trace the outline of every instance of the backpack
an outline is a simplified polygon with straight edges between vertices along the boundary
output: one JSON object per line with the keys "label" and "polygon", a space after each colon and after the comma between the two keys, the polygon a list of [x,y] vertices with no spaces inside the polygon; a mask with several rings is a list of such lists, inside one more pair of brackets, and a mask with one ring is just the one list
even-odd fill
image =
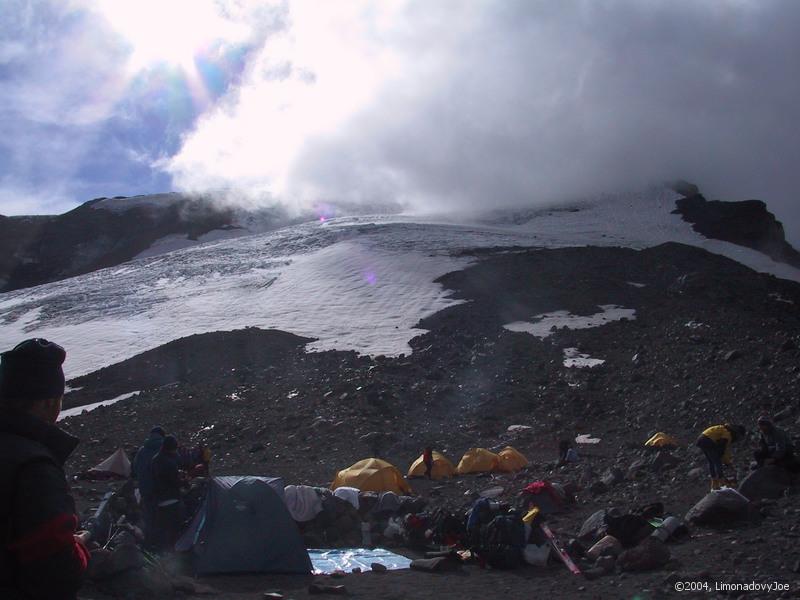
{"label": "backpack", "polygon": [[437,508],[431,515],[429,526],[432,532],[432,540],[439,545],[452,545],[457,543],[464,537],[465,531],[465,527],[463,521],[441,508]]}
{"label": "backpack", "polygon": [[481,553],[491,567],[498,569],[512,569],[518,567],[522,562],[522,550],[525,545],[524,525],[519,515],[515,514],[498,515],[486,526],[481,547]]}

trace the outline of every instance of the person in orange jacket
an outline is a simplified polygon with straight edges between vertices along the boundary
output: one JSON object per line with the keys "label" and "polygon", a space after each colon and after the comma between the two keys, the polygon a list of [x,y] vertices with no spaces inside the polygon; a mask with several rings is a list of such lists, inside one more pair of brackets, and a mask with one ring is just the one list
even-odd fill
{"label": "person in orange jacket", "polygon": [[742,426],[726,423],[722,425],[714,425],[704,430],[695,443],[703,452],[708,462],[711,481],[711,490],[719,489],[723,485],[729,485],[733,483],[725,479],[723,473],[723,465],[732,465],[732,455],[731,446],[743,437],[746,432]]}

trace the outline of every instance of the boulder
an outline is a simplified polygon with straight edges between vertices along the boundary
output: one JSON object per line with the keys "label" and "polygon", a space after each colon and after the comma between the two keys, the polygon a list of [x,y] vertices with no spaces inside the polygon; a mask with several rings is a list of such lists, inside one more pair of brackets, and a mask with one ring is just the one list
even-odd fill
{"label": "boulder", "polygon": [[688,477],[691,479],[698,480],[703,479],[707,474],[707,470],[701,467],[696,467],[691,469],[688,473]]}
{"label": "boulder", "polygon": [[600,533],[606,529],[605,521],[606,511],[604,510],[598,510],[585,520],[578,534],[578,539],[585,541],[595,541],[601,537]]}
{"label": "boulder", "polygon": [[614,536],[607,535],[596,543],[586,552],[586,556],[591,560],[595,560],[603,556],[618,556],[623,552],[622,544]]}
{"label": "boulder", "polygon": [[657,569],[662,567],[670,560],[670,551],[664,543],[654,537],[649,537],[635,547],[627,550],[622,553],[617,560],[617,565],[624,571],[645,571]]}
{"label": "boulder", "polygon": [[595,562],[594,566],[602,569],[605,573],[609,573],[613,572],[617,561],[617,556],[605,555],[599,557]]}
{"label": "boulder", "polygon": [[684,520],[692,524],[714,527],[724,527],[733,522],[747,519],[749,511],[749,503],[747,498],[735,490],[728,488],[724,488],[709,493],[687,512]]}
{"label": "boulder", "polygon": [[608,491],[609,487],[603,480],[597,480],[590,485],[589,488],[590,493],[594,496],[600,495]]}
{"label": "boulder", "polygon": [[659,472],[665,469],[675,466],[680,463],[680,460],[674,456],[667,450],[659,450],[651,460],[650,467],[654,472]]}
{"label": "boulder", "polygon": [[775,499],[783,497],[785,490],[791,486],[792,482],[792,478],[789,472],[782,468],[770,465],[752,471],[742,482],[738,488],[740,493],[751,501],[763,499]]}
{"label": "boulder", "polygon": [[624,479],[624,472],[620,469],[616,467],[612,467],[612,468],[605,472],[601,479],[602,482],[609,488],[623,481]]}
{"label": "boulder", "polygon": [[647,465],[647,461],[644,459],[636,459],[629,467],[626,475],[628,479],[633,479],[637,478],[641,474],[643,470]]}

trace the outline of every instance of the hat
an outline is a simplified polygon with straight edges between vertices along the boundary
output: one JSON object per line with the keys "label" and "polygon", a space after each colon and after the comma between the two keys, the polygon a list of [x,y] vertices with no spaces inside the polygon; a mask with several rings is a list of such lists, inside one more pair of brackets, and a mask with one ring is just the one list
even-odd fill
{"label": "hat", "polygon": [[154,426],[150,431],[150,435],[155,434],[159,435],[163,438],[165,436],[165,432],[163,428],[160,426]]}
{"label": "hat", "polygon": [[772,421],[770,417],[766,415],[762,415],[758,417],[757,422],[758,425],[772,425]]}
{"label": "hat", "polygon": [[177,439],[171,435],[166,435],[162,443],[162,450],[171,451],[177,450],[178,446]]}
{"label": "hat", "polygon": [[725,426],[731,434],[732,441],[737,441],[743,438],[747,433],[747,431],[744,426],[736,424],[725,424]]}
{"label": "hat", "polygon": [[0,354],[0,402],[28,405],[37,401],[62,397],[65,389],[65,380],[62,367],[67,352],[60,346],[41,338],[35,338],[24,341],[9,351]]}

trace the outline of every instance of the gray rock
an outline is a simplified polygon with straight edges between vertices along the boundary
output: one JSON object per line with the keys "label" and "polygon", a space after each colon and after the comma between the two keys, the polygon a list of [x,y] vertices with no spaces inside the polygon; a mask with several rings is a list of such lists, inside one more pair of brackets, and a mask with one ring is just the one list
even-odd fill
{"label": "gray rock", "polygon": [[670,558],[670,551],[664,543],[654,537],[649,537],[635,547],[627,550],[622,553],[617,560],[617,565],[624,571],[646,571],[660,568],[667,564]]}
{"label": "gray rock", "polygon": [[592,483],[589,488],[590,493],[594,496],[600,495],[609,490],[609,486],[605,484],[603,480],[599,480]]}
{"label": "gray rock", "polygon": [[606,535],[596,543],[586,552],[586,556],[591,560],[595,560],[600,557],[605,556],[612,556],[617,557],[623,552],[622,543],[614,537],[610,535]]}
{"label": "gray rock", "polygon": [[736,491],[725,488],[721,490],[714,491],[709,493],[687,512],[684,521],[692,524],[714,527],[720,527],[727,526],[733,522],[744,520],[748,517],[749,503],[746,498]]}
{"label": "gray rock", "polygon": [[600,532],[605,530],[605,522],[606,510],[599,510],[592,514],[583,524],[579,532],[578,537],[580,540],[593,542],[597,540],[601,537]]}
{"label": "gray rock", "polygon": [[786,470],[779,467],[768,465],[751,472],[741,483],[739,487],[739,492],[752,501],[763,499],[775,499],[783,497],[785,490],[791,486],[792,482],[791,476]]}
{"label": "gray rock", "polygon": [[730,362],[739,358],[742,356],[741,352],[737,350],[733,350],[728,352],[724,355],[724,360],[728,362]]}
{"label": "gray rock", "polygon": [[602,482],[609,488],[623,481],[624,479],[624,472],[620,469],[616,467],[612,467],[612,468],[605,472],[601,479]]}
{"label": "gray rock", "polygon": [[650,467],[654,472],[658,472],[676,465],[681,462],[668,451],[664,450],[660,450],[651,461]]}
{"label": "gray rock", "polygon": [[695,467],[688,472],[688,477],[692,479],[701,479],[705,477],[707,473],[707,470],[701,467]]}
{"label": "gray rock", "polygon": [[626,474],[628,479],[635,479],[643,470],[647,466],[647,461],[644,459],[638,459],[632,462]]}

